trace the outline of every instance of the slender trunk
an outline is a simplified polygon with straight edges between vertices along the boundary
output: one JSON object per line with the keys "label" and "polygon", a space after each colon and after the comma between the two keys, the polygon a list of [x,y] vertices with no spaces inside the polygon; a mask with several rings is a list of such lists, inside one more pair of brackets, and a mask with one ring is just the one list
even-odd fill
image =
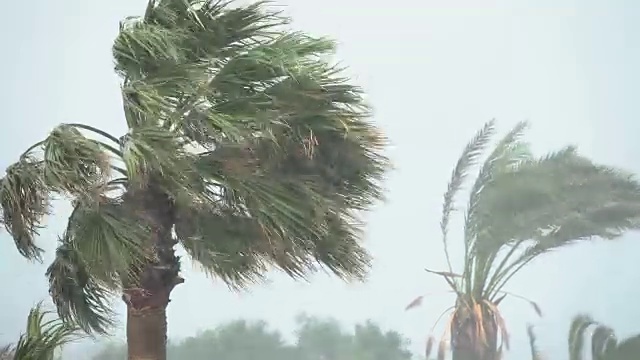
{"label": "slender trunk", "polygon": [[173,247],[176,243],[172,236],[172,229],[175,222],[175,212],[173,203],[165,193],[158,187],[154,186],[155,182],[150,182],[149,187],[138,190],[129,190],[124,200],[129,203],[137,217],[151,228],[151,237],[145,245],[151,258],[141,271],[132,271],[136,276],[129,278],[126,282],[122,297],[127,306],[127,332],[128,360],[166,360],[167,324],[166,309],[170,301],[170,294],[174,287],[185,281],[179,275],[179,260],[175,255]]}
{"label": "slender trunk", "polygon": [[473,316],[472,313],[463,310],[456,312],[451,324],[451,347],[453,360],[501,360],[501,355],[498,349],[497,341],[498,337],[498,326],[495,318],[489,314],[484,313],[481,320],[483,324],[476,324],[477,317]]}

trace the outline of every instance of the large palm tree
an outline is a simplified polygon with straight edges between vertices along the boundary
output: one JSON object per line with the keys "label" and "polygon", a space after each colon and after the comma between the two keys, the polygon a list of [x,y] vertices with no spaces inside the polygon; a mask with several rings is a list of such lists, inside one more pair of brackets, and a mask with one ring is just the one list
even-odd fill
{"label": "large palm tree", "polygon": [[44,140],[28,148],[6,172],[0,186],[2,220],[22,256],[39,260],[42,250],[34,241],[53,197],[71,200],[73,210],[47,273],[52,297],[63,320],[78,323],[85,331],[103,333],[112,325],[109,296],[120,292],[127,305],[127,334],[130,359],[166,359],[166,308],[173,288],[184,281],[180,276],[180,261],[173,253],[178,242],[205,271],[236,288],[260,279],[272,264],[296,279],[324,267],[344,279],[362,278],[369,265],[369,256],[359,242],[361,228],[356,215],[382,196],[379,182],[389,165],[382,152],[386,139],[368,120],[370,114],[359,89],[341,75],[341,69],[327,62],[335,43],[288,30],[288,19],[258,3],[234,6],[225,1],[149,0],[144,17],[124,19],[113,47],[116,71],[122,78],[123,117],[128,130],[120,137],[85,124],[69,123],[56,126]]}
{"label": "large palm tree", "polygon": [[65,323],[56,318],[51,318],[51,312],[43,310],[41,304],[39,304],[31,310],[28,316],[26,330],[19,338],[17,343],[3,347],[0,351],[0,360],[53,360],[63,346],[82,337],[81,329],[71,324]]}
{"label": "large palm tree", "polygon": [[[490,121],[482,128],[465,148],[454,169],[444,200],[441,224],[445,253],[449,269],[435,272],[444,278],[456,297],[448,326],[454,360],[498,360],[503,346],[508,347],[508,334],[498,306],[508,293],[503,288],[517,272],[540,255],[578,241],[597,237],[611,239],[618,237],[626,230],[637,228],[640,212],[640,183],[632,176],[620,170],[597,164],[578,154],[573,146],[539,157],[533,156],[522,136],[527,124],[521,122],[500,140],[483,163],[472,186],[464,215],[463,242],[463,262],[461,271],[454,272],[448,252],[448,224],[455,208],[454,197],[461,188],[473,166],[477,164],[495,132],[494,122]],[[539,314],[539,306],[531,302]]]}

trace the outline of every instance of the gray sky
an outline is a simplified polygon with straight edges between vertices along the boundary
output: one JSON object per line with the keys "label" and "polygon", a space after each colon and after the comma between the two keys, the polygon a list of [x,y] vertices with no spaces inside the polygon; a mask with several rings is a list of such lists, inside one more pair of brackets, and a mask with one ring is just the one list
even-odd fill
{"label": "gray sky", "polygon": [[[336,38],[341,44],[337,58],[350,67],[355,81],[365,87],[376,110],[375,118],[394,142],[390,151],[397,168],[388,181],[389,201],[368,215],[367,243],[376,260],[367,284],[345,284],[320,274],[309,283],[296,283],[275,273],[271,282],[242,293],[229,292],[221,282],[208,279],[186,264],[186,283],[176,289],[169,310],[170,337],[183,337],[236,317],[261,318],[286,331],[292,330],[294,315],[299,312],[336,316],[347,324],[371,318],[412,338],[415,350],[421,350],[424,338],[438,316],[453,300],[449,294],[429,297],[422,308],[405,314],[403,307],[420,293],[446,291],[443,281],[424,272],[422,268],[445,268],[438,228],[441,199],[451,168],[466,141],[485,121],[496,117],[503,131],[518,121],[528,119],[533,125],[528,137],[539,151],[548,151],[571,142],[598,160],[640,171],[640,164],[632,155],[640,149],[634,144],[640,129],[640,106],[633,102],[640,83],[640,31],[634,21],[640,14],[638,1],[544,0],[460,0],[448,1],[426,0],[340,0],[308,1],[280,0],[298,29]],[[4,50],[0,68],[5,83],[0,100],[3,110],[0,138],[0,170],[12,163],[27,145],[42,138],[59,122],[84,122],[114,132],[122,132],[125,126],[120,103],[118,80],[112,70],[111,45],[122,17],[143,13],[145,0],[116,0],[97,2],[82,0],[47,1],[37,0],[3,4],[5,19],[0,25],[0,35]],[[585,311],[615,327],[621,336],[640,331],[640,314],[632,300],[640,294],[627,284],[640,281],[636,258],[640,247],[639,234],[630,234],[620,241],[577,245],[542,258],[513,279],[508,289],[538,301],[547,316],[538,320],[527,303],[505,300],[503,310],[516,347],[506,359],[518,359],[526,350],[525,324],[530,321],[537,325],[542,348],[556,359],[566,358],[566,334],[571,315]],[[0,340],[11,340],[22,330],[29,307],[48,296],[43,265],[31,265],[18,256],[9,237],[0,231],[0,271],[5,293],[0,299]],[[50,230],[43,232],[40,243],[51,250],[68,214],[64,211],[49,220]],[[453,242],[460,240],[455,232],[450,236]]]}

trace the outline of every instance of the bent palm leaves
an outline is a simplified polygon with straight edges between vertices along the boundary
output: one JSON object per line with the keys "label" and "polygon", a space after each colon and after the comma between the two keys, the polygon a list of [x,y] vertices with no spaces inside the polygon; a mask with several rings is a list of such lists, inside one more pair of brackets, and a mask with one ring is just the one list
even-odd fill
{"label": "bent palm leaves", "polygon": [[[539,157],[531,155],[527,142],[520,140],[527,123],[520,123],[501,139],[483,163],[471,188],[464,219],[463,239],[464,243],[463,266],[459,274],[454,273],[452,267],[446,272],[435,272],[443,277],[456,295],[456,300],[450,320],[450,329],[454,359],[496,359],[503,345],[508,346],[508,334],[497,306],[508,294],[503,287],[521,268],[540,255],[575,242],[596,237],[611,239],[619,237],[624,231],[637,228],[640,211],[640,185],[634,177],[620,170],[597,164],[578,154],[573,146]],[[466,147],[453,172],[445,195],[441,225],[447,260],[451,265],[447,248],[448,223],[454,208],[454,199],[473,167],[477,164],[496,130],[492,120],[483,127]],[[536,311],[541,314],[538,306],[530,301]]]}
{"label": "bent palm leaves", "polygon": [[5,360],[53,360],[56,353],[65,345],[81,338],[80,329],[72,325],[66,324],[58,319],[46,319],[51,313],[43,310],[41,304],[39,304],[31,310],[28,316],[26,330],[20,337],[16,344],[5,346],[0,352],[0,359]]}
{"label": "bent palm leaves", "polygon": [[[569,356],[570,360],[581,360],[585,359],[602,360],[628,360],[637,359],[640,355],[640,335],[631,337],[619,342],[612,329],[595,321],[587,315],[578,315],[573,320],[570,327],[569,338]],[[590,339],[591,347],[589,352],[591,356],[584,358],[585,344],[585,333],[591,328],[593,328]]]}
{"label": "bent palm leaves", "polygon": [[382,152],[386,138],[368,122],[369,112],[358,88],[350,85],[339,69],[323,60],[334,51],[334,42],[286,30],[288,19],[266,9],[263,3],[233,7],[227,2],[214,1],[151,0],[144,17],[124,20],[113,48],[117,71],[122,77],[122,92],[127,133],[117,137],[85,124],[61,124],[42,142],[33,146],[8,170],[0,185],[1,218],[22,256],[38,260],[41,251],[34,241],[53,196],[71,199],[74,208],[48,274],[52,296],[63,319],[79,323],[87,331],[105,332],[111,324],[108,297],[122,290],[129,305],[152,292],[168,291],[179,282],[179,259],[173,255],[173,247],[178,241],[204,270],[236,288],[259,279],[271,264],[298,278],[323,265],[342,278],[364,277],[370,258],[359,242],[360,227],[353,211],[364,210],[381,196],[380,181],[389,165]]}

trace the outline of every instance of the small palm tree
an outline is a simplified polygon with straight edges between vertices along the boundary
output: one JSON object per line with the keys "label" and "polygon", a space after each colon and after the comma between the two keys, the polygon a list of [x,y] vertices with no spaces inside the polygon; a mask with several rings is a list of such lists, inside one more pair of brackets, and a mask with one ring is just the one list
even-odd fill
{"label": "small palm tree", "polygon": [[[462,272],[453,272],[448,250],[448,226],[454,207],[454,198],[495,133],[494,121],[484,126],[467,146],[456,165],[444,198],[441,226],[448,271],[430,271],[442,276],[456,296],[448,326],[454,360],[498,360],[503,347],[508,348],[508,332],[497,306],[508,294],[503,288],[517,272],[540,255],[578,241],[597,237],[611,239],[619,237],[624,231],[637,228],[640,212],[640,183],[632,176],[620,170],[597,164],[578,154],[573,146],[541,157],[533,157],[526,143],[521,140],[526,123],[520,123],[499,141],[482,165],[472,186],[464,218],[463,240],[464,250]],[[539,315],[540,308],[530,301]],[[416,300],[409,307],[420,302]]]}
{"label": "small palm tree", "polygon": [[640,359],[640,334],[626,339],[621,342],[616,338],[615,333],[611,328],[596,322],[588,315],[577,315],[573,320],[570,327],[569,338],[569,356],[570,360],[585,360],[584,354],[585,346],[585,334],[588,329],[593,328],[590,340],[591,344],[590,355],[588,359],[597,360],[635,360]]}
{"label": "small palm tree", "polygon": [[52,312],[42,310],[41,304],[39,304],[31,310],[28,316],[26,330],[20,337],[17,343],[13,345],[8,345],[0,350],[0,360],[53,360],[56,354],[65,345],[82,337],[80,328],[74,326],[63,322],[57,318],[51,319],[47,319]]}
{"label": "small palm tree", "polygon": [[205,271],[236,288],[259,280],[272,264],[296,279],[324,267],[343,279],[363,278],[369,264],[369,256],[359,243],[361,226],[355,214],[381,198],[380,182],[389,164],[382,152],[387,140],[368,120],[370,113],[359,90],[341,75],[341,69],[325,61],[336,45],[331,41],[287,30],[288,19],[266,8],[262,2],[239,6],[216,0],[149,0],[144,16],[123,21],[113,47],[116,71],[122,77],[122,96],[127,132],[118,137],[86,124],[68,123],[57,126],[46,139],[28,148],[0,182],[1,219],[20,253],[30,259],[40,259],[41,250],[34,241],[52,198],[69,199],[74,207],[47,274],[51,293],[61,319],[74,322],[89,332],[105,333],[113,323],[109,297],[120,292],[127,305],[127,331],[129,358],[166,359],[166,308],[173,288],[184,281],[180,276],[180,259],[173,254],[178,242]]}

